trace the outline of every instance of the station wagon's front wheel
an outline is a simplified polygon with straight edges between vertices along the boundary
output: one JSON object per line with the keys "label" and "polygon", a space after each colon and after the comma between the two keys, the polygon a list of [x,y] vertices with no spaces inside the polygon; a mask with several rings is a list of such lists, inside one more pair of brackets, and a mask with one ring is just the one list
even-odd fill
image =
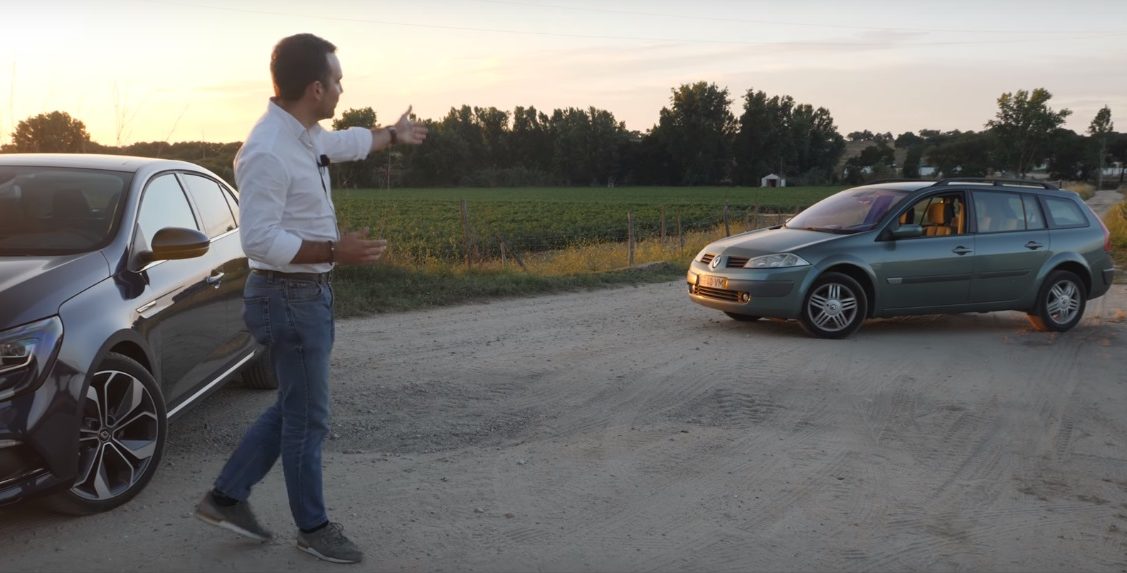
{"label": "station wagon's front wheel", "polygon": [[1062,332],[1073,328],[1081,319],[1086,307],[1086,292],[1083,282],[1073,272],[1058,270],[1050,274],[1042,286],[1033,311],[1028,314],[1030,322],[1037,330]]}
{"label": "station wagon's front wheel", "polygon": [[868,312],[868,305],[866,293],[859,283],[850,276],[839,273],[826,273],[816,280],[804,298],[800,321],[806,331],[817,337],[834,339],[845,338],[860,328]]}

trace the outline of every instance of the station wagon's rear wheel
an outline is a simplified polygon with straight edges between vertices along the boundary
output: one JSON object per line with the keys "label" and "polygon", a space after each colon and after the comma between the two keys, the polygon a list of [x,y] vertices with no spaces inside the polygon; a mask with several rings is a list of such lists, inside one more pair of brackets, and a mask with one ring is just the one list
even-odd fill
{"label": "station wagon's rear wheel", "polygon": [[848,275],[830,272],[823,275],[815,281],[804,298],[800,321],[806,331],[817,337],[836,339],[847,337],[861,327],[868,311],[866,293],[859,283]]}
{"label": "station wagon's rear wheel", "polygon": [[52,509],[74,515],[94,514],[114,508],[132,499],[148,484],[158,467],[165,443],[167,423],[163,397],[151,374],[137,362],[123,355],[111,353],[95,370],[81,406],[78,451],[78,474],[72,487],[47,499],[47,503]]}
{"label": "station wagon's rear wheel", "polygon": [[1084,285],[1077,275],[1068,271],[1059,270],[1051,273],[1042,285],[1033,311],[1028,314],[1030,323],[1039,331],[1051,331],[1062,332],[1073,328],[1081,319],[1086,307],[1086,294]]}

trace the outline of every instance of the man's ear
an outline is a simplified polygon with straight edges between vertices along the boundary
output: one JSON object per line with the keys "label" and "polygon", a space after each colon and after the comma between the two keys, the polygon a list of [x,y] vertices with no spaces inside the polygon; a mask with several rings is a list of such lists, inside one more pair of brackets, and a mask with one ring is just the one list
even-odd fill
{"label": "man's ear", "polygon": [[317,80],[312,82],[307,86],[306,93],[312,97],[315,101],[319,101],[323,97],[324,91],[324,87],[321,81]]}

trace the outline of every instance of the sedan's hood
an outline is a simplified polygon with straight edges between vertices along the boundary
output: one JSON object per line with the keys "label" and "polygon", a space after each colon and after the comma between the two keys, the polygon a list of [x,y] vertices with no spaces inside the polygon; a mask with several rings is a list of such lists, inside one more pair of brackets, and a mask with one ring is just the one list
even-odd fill
{"label": "sedan's hood", "polygon": [[0,257],[0,330],[47,317],[56,314],[62,303],[109,276],[109,264],[99,251],[89,253],[61,256]]}
{"label": "sedan's hood", "polygon": [[749,258],[762,255],[792,252],[814,245],[846,238],[851,235],[842,235],[806,230],[780,228],[762,229],[725,238],[711,244],[705,251],[717,255],[724,253],[730,255],[744,256]]}

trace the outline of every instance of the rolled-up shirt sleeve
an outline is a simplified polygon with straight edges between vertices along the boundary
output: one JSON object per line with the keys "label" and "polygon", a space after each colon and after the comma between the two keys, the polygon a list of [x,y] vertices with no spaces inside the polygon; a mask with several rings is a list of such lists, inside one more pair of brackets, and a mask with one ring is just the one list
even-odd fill
{"label": "rolled-up shirt sleeve", "polygon": [[337,162],[360,160],[365,159],[371,150],[373,136],[369,128],[357,127],[351,127],[345,130],[333,131],[322,130],[320,137],[320,142],[325,153],[332,161]]}
{"label": "rolled-up shirt sleeve", "polygon": [[249,258],[272,266],[281,267],[290,263],[301,247],[302,239],[281,226],[286,203],[286,195],[290,186],[290,175],[283,161],[271,153],[259,152],[239,157],[235,170],[237,184],[240,196],[240,236],[243,249]]}

